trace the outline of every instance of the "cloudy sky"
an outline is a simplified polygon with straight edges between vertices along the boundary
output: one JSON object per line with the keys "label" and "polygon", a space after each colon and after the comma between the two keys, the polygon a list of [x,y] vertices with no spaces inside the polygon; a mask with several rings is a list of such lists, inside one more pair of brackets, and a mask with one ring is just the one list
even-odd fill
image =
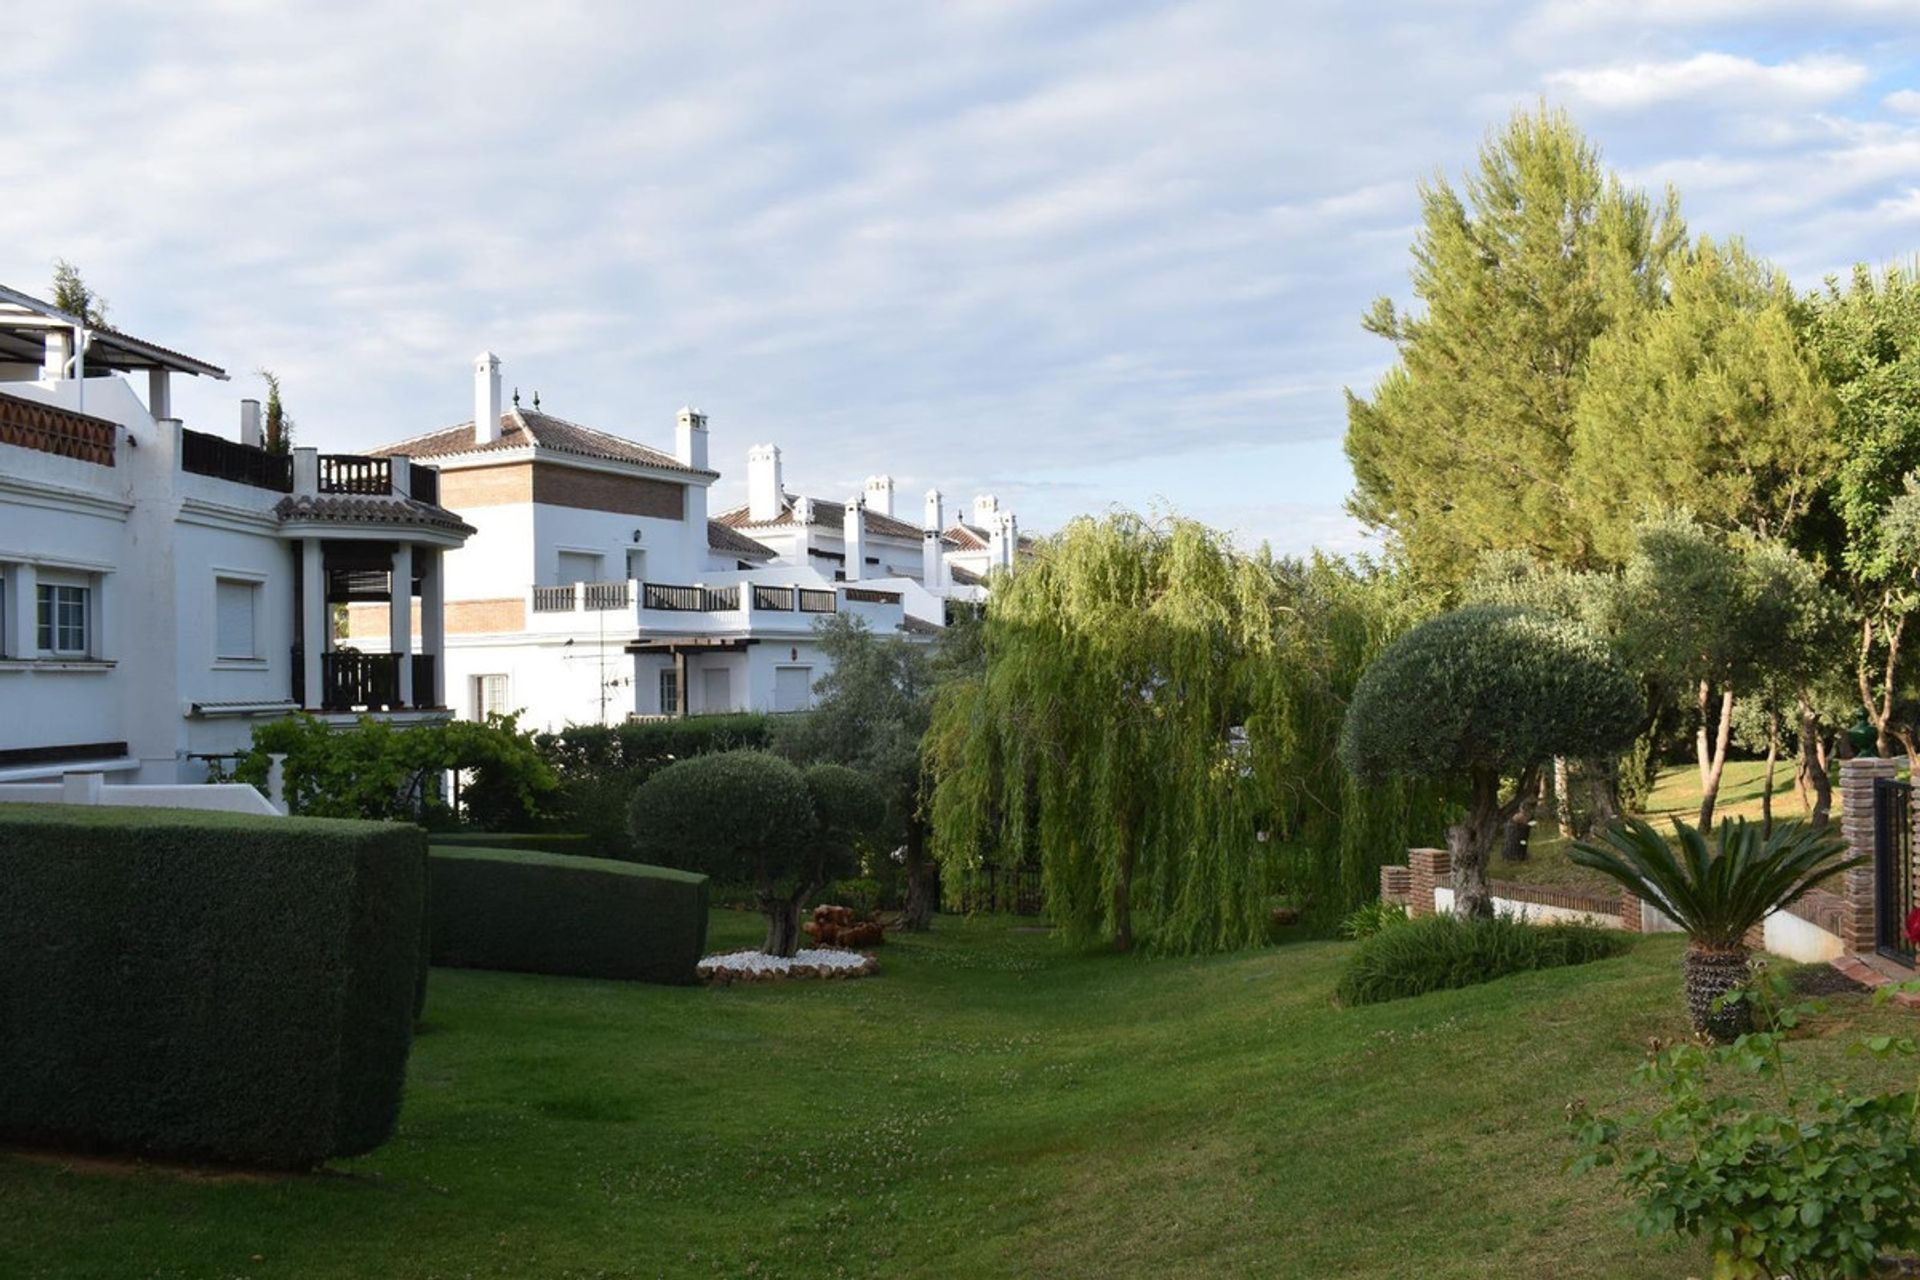
{"label": "cloudy sky", "polygon": [[1404,296],[1419,179],[1462,169],[1489,126],[1540,98],[1566,105],[1631,180],[1678,186],[1694,230],[1742,235],[1808,286],[1855,261],[1905,258],[1920,250],[1920,3],[1915,0],[1304,0],[601,3],[279,4],[173,0],[168,5],[75,3],[11,29],[0,95],[0,282],[40,292],[56,256],[80,263],[119,326],[226,366],[236,377],[175,393],[190,426],[229,430],[262,365],[280,373],[305,443],[346,451],[470,418],[472,354],[499,351],[508,381],[557,414],[664,446],[681,403],[708,411],[724,500],[739,495],[749,445],[779,442],[791,484],[833,498],[886,470],[908,491],[996,492],[1034,529],[1113,504],[1191,513],[1287,551],[1359,545],[1344,514],[1343,387],[1370,385],[1389,354],[1357,321],[1375,295]]}

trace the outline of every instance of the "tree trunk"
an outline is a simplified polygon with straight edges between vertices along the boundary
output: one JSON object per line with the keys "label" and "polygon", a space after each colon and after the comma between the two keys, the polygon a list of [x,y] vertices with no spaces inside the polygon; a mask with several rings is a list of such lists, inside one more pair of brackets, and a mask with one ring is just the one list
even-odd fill
{"label": "tree trunk", "polygon": [[1722,1043],[1730,1042],[1752,1029],[1751,1010],[1745,1001],[1715,1011],[1712,1006],[1715,1000],[1746,985],[1750,976],[1748,951],[1743,945],[1724,950],[1712,950],[1690,943],[1683,959],[1685,987],[1689,1016],[1694,1029]]}
{"label": "tree trunk", "polygon": [[1448,843],[1454,891],[1453,913],[1466,918],[1491,918],[1493,914],[1492,897],[1487,875],[1487,863],[1493,841],[1506,815],[1501,814],[1498,795],[1499,777],[1484,770],[1475,770],[1471,783],[1471,795],[1466,819],[1448,828]]}
{"label": "tree trunk", "polygon": [[1713,740],[1711,754],[1707,753],[1707,725],[1704,713],[1706,687],[1703,683],[1703,712],[1699,738],[1699,744],[1708,768],[1703,771],[1701,804],[1699,814],[1699,826],[1704,831],[1711,827],[1718,789],[1724,769],[1731,735],[1734,695],[1731,688],[1723,693],[1720,702],[1720,719]]}
{"label": "tree trunk", "polygon": [[[1813,789],[1814,801],[1811,812],[1811,825],[1817,830],[1824,829],[1828,825],[1832,799],[1832,789],[1829,771],[1829,756],[1824,739],[1814,730],[1810,735],[1812,740],[1813,766],[1809,779]],[[1814,724],[1810,718],[1807,723],[1812,730]]]}
{"label": "tree trunk", "polygon": [[767,922],[766,938],[762,950],[766,954],[779,957],[792,957],[799,948],[802,935],[800,927],[800,893],[788,898],[762,896],[760,905]]}
{"label": "tree trunk", "polygon": [[1501,856],[1503,862],[1523,862],[1528,859],[1530,830],[1532,825],[1534,804],[1532,796],[1525,797],[1516,811],[1504,827]]}
{"label": "tree trunk", "polygon": [[925,931],[930,928],[935,907],[936,872],[926,854],[926,830],[923,822],[916,817],[908,821],[905,864],[906,888],[903,927],[909,931]]}
{"label": "tree trunk", "polygon": [[1555,816],[1561,837],[1569,842],[1577,837],[1571,797],[1570,772],[1566,757],[1558,756],[1553,759],[1553,785]]}
{"label": "tree trunk", "polygon": [[1763,838],[1770,838],[1773,830],[1773,807],[1772,803],[1779,743],[1779,716],[1777,711],[1772,711],[1769,718],[1767,751],[1762,802],[1762,816]]}
{"label": "tree trunk", "polygon": [[1589,829],[1603,829],[1618,822],[1621,816],[1619,765],[1616,757],[1600,757],[1584,761],[1584,770],[1588,779],[1591,808]]}

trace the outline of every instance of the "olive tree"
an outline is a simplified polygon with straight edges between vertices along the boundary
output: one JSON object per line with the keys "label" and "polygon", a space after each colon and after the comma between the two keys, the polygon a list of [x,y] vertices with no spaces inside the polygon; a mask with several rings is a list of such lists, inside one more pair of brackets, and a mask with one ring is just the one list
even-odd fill
{"label": "olive tree", "polygon": [[1625,748],[1641,718],[1641,699],[1634,681],[1603,642],[1571,620],[1510,607],[1475,606],[1444,615],[1413,629],[1383,651],[1356,684],[1339,741],[1342,762],[1361,782],[1379,782],[1398,777],[1449,778],[1466,783],[1467,812],[1446,833],[1453,870],[1456,911],[1475,917],[1492,913],[1486,869],[1491,847],[1502,826],[1537,785],[1541,765],[1556,756],[1593,757]]}
{"label": "olive tree", "polygon": [[774,956],[792,956],[799,946],[800,905],[852,862],[854,846],[880,822],[885,800],[864,776],[839,766],[817,766],[804,774],[779,756],[757,751],[735,751],[696,757],[670,765],[636,789],[629,811],[630,829],[641,860],[749,882],[768,926],[763,951]]}

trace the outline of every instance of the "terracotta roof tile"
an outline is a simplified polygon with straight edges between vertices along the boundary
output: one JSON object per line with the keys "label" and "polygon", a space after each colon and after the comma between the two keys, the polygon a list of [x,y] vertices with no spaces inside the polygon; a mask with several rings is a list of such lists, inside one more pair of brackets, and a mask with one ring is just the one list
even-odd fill
{"label": "terracotta roof tile", "polygon": [[710,549],[745,559],[772,559],[776,554],[773,549],[717,520],[708,520],[708,545]]}
{"label": "terracotta roof tile", "polygon": [[[757,521],[751,518],[749,506],[741,506],[721,513],[715,518],[733,528],[771,528],[796,524],[794,512],[798,501],[791,493],[783,495],[782,513],[773,519]],[[925,535],[920,527],[867,508],[864,513],[864,528],[867,533],[918,541]],[[845,504],[818,499],[813,499],[812,526],[840,529],[844,526]]]}
{"label": "terracotta roof tile", "polygon": [[500,437],[491,443],[475,444],[472,421],[371,450],[371,456],[405,455],[424,459],[519,449],[532,445],[550,451],[705,476],[717,476],[717,472],[691,467],[670,454],[538,411],[513,407],[503,414]]}
{"label": "terracotta roof tile", "polygon": [[276,504],[275,511],[281,522],[311,520],[348,523],[426,526],[470,536],[477,530],[446,509],[397,495],[381,496],[337,494],[322,494],[313,496],[286,496]]}

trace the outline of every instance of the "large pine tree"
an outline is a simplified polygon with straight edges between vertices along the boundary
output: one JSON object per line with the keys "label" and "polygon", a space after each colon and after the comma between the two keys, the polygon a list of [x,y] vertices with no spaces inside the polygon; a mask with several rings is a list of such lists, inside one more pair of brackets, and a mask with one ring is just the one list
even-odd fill
{"label": "large pine tree", "polygon": [[1517,549],[1557,562],[1581,566],[1593,558],[1592,538],[1577,513],[1569,467],[1578,381],[1591,346],[1612,324],[1658,301],[1668,260],[1686,237],[1673,192],[1657,204],[1604,171],[1597,153],[1563,112],[1546,109],[1518,113],[1482,146],[1478,168],[1458,191],[1442,177],[1422,187],[1423,226],[1413,248],[1416,312],[1402,312],[1383,297],[1365,319],[1366,327],[1394,343],[1399,359],[1368,397],[1349,392],[1347,451],[1358,481],[1348,506],[1358,518],[1386,532],[1417,573],[1444,584],[1461,581],[1484,550]]}

